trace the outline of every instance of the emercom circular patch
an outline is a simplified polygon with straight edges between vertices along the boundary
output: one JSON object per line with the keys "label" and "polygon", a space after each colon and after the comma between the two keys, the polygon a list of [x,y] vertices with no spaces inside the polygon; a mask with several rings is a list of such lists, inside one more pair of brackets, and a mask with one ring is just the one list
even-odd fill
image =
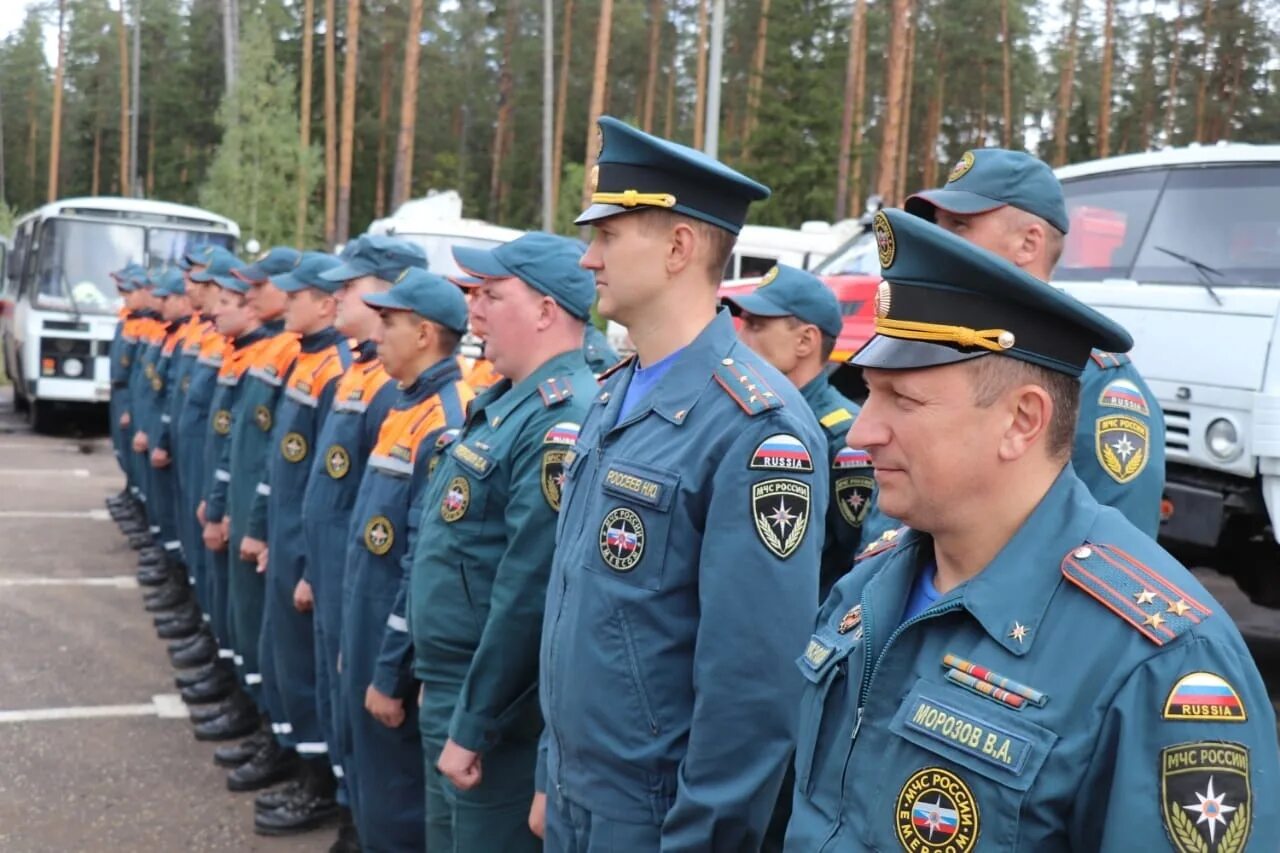
{"label": "emercom circular patch", "polygon": [[308,445],[306,438],[300,433],[290,431],[281,441],[281,453],[286,460],[292,463],[298,463],[307,457]]}
{"label": "emercom circular patch", "polygon": [[900,789],[895,816],[899,840],[907,850],[969,852],[975,848],[980,830],[978,806],[969,787],[952,771],[939,767],[926,767],[913,774]]}
{"label": "emercom circular patch", "polygon": [[342,479],[350,470],[350,458],[348,452],[341,445],[332,445],[325,455],[325,465],[327,473],[334,479]]}
{"label": "emercom circular patch", "polygon": [[470,488],[468,480],[461,476],[456,476],[450,482],[447,487],[445,496],[441,505],[441,516],[445,522],[452,523],[462,518],[468,509],[470,500]]}
{"label": "emercom circular patch", "polygon": [[638,514],[632,510],[624,507],[618,507],[609,512],[605,517],[600,527],[599,546],[600,554],[606,565],[618,572],[628,572],[635,568],[643,554],[645,542],[645,534],[643,522]]}
{"label": "emercom circular patch", "polygon": [[391,550],[395,539],[393,526],[387,517],[379,515],[369,520],[364,529],[364,542],[367,549],[372,553],[378,556],[383,556]]}

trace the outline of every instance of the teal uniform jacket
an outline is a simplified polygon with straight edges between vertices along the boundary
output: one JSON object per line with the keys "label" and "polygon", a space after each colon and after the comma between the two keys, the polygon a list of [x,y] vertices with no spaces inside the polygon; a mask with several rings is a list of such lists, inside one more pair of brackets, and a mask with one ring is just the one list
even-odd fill
{"label": "teal uniform jacket", "polygon": [[[144,454],[140,454],[132,450],[132,441],[138,431],[148,432],[155,413],[148,402],[153,394],[151,382],[159,347],[147,338],[140,338],[133,349],[132,364],[127,385],[128,410],[130,415],[130,426],[125,430],[124,445],[127,450],[134,481],[144,502],[149,484],[148,474],[149,462]],[[147,318],[158,319],[159,315],[153,311],[140,312]],[[148,522],[156,533],[155,522],[149,517]]]}
{"label": "teal uniform jacket", "polygon": [[211,613],[207,557],[197,512],[200,503],[207,491],[206,451],[209,437],[210,407],[217,388],[217,379],[223,356],[221,352],[201,355],[201,342],[198,337],[184,352],[184,361],[189,362],[183,382],[186,388],[183,402],[173,427],[174,432],[182,437],[177,461],[184,537],[183,545],[185,557],[194,582],[197,599],[207,615]]}
{"label": "teal uniform jacket", "polygon": [[[464,748],[485,753],[508,740],[535,744],[541,725],[537,703],[538,651],[566,458],[597,385],[577,348],[550,359],[516,386],[503,378],[471,402],[465,425],[455,439],[441,450],[423,498],[416,548],[412,557],[409,624],[414,644],[414,672],[425,685],[421,724],[424,741],[440,746],[449,737]],[[534,767],[530,766],[523,781],[531,793]]]}
{"label": "teal uniform jacket", "polygon": [[911,850],[996,851],[1273,850],[1280,835],[1280,780],[1275,715],[1259,673],[1229,616],[1189,572],[1113,509],[1100,506],[1068,465],[1027,520],[984,571],[902,624],[908,593],[920,568],[934,558],[931,538],[907,529],[871,547],[821,607],[812,636],[796,663],[806,682],[796,755],[797,780],[788,851]]}
{"label": "teal uniform jacket", "polygon": [[589,322],[585,325],[583,354],[589,368],[593,373],[599,375],[619,361],[619,356],[609,343],[607,337],[593,325]]}
{"label": "teal uniform jacket", "polygon": [[829,504],[826,519],[819,580],[819,602],[824,599],[832,586],[851,566],[856,557],[861,539],[861,526],[870,508],[875,484],[870,458],[865,452],[851,450],[846,443],[848,431],[860,408],[829,384],[826,374],[822,373],[800,388],[801,394],[817,419],[827,439],[826,454],[823,465],[830,475]]}
{"label": "teal uniform jacket", "polygon": [[126,321],[132,320],[138,316],[136,312],[130,312],[124,321],[117,324],[116,332],[109,347],[109,374],[111,389],[109,404],[109,425],[113,447],[118,463],[128,479],[131,470],[127,462],[132,452],[125,442],[125,430],[120,427],[120,415],[129,410],[129,382],[130,368],[137,343],[137,337],[126,333]]}
{"label": "teal uniform jacket", "polygon": [[738,340],[725,309],[677,356],[657,387],[618,420],[635,362],[613,373],[591,405],[569,462],[541,647],[541,704],[547,725],[538,767],[548,795],[610,820],[646,827],[655,849],[758,849],[791,753],[801,686],[792,658],[811,628],[827,507],[826,441],[810,409],[788,380]]}
{"label": "teal uniform jacket", "polygon": [[1127,356],[1094,350],[1081,378],[1080,412],[1071,464],[1099,502],[1118,509],[1139,529],[1154,539],[1159,531],[1165,472],[1165,429],[1163,413],[1158,400]]}

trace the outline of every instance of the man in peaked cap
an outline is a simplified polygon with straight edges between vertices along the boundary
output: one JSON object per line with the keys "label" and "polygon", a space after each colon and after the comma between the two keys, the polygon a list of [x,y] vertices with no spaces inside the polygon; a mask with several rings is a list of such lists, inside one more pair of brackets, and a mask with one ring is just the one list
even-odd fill
{"label": "man in peaked cap", "polygon": [[1165,834],[1177,850],[1246,849],[1249,838],[1274,839],[1280,830],[1275,716],[1259,674],[1230,619],[1190,573],[1117,511],[1099,505],[1070,465],[1081,374],[1095,349],[1126,352],[1132,338],[1117,324],[1006,261],[908,213],[887,209],[873,223],[885,280],[877,291],[876,334],[856,356],[871,391],[847,439],[872,455],[883,511],[909,525],[865,552],[824,603],[797,664],[806,681],[796,753],[796,793],[786,846],[795,850],[1123,850],[1163,847]]}
{"label": "man in peaked cap", "polygon": [[782,374],[737,339],[728,310],[717,310],[720,277],[751,203],[769,196],[768,188],[709,157],[606,117],[599,122],[603,147],[589,181],[592,205],[576,220],[595,229],[581,265],[594,273],[600,315],[627,326],[638,353],[603,378],[565,465],[567,475],[542,635],[540,695],[546,725],[540,757],[539,791],[529,818],[538,827],[544,818],[547,850],[759,849],[791,753],[800,686],[792,661],[811,624],[823,536],[811,530],[827,513],[827,478],[814,472],[826,457],[824,435],[801,395]]}
{"label": "man in peaked cap", "polygon": [[[542,627],[548,577],[568,455],[596,385],[582,354],[583,327],[594,296],[591,276],[578,265],[581,250],[566,238],[532,231],[494,249],[454,248],[461,268],[483,280],[470,299],[470,320],[486,337],[486,353],[502,378],[470,402],[463,425],[436,441],[434,467],[421,501],[420,527],[412,554],[407,628],[413,644],[413,675],[424,684],[418,722],[426,761],[427,849],[533,851],[541,846],[526,823],[536,769],[539,731],[537,639]],[[373,685],[379,691],[397,681],[380,672]]]}
{"label": "man in peaked cap", "polygon": [[[976,149],[965,153],[950,174],[947,185],[915,194],[906,200],[905,211],[929,220],[979,246],[1000,255],[1044,281],[1050,281],[1070,225],[1060,182],[1045,163],[1023,152],[1000,149]],[[1093,352],[1081,378],[1081,406],[1071,463],[1099,502],[1120,509],[1133,524],[1153,538],[1158,535],[1165,474],[1165,431],[1163,413],[1154,394],[1125,353]]]}

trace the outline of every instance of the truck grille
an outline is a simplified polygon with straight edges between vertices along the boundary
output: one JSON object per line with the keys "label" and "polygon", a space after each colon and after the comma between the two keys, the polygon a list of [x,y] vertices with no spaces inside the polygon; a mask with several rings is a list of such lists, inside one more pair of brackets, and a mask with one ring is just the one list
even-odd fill
{"label": "truck grille", "polygon": [[1166,451],[1181,454],[1188,454],[1190,450],[1190,438],[1191,416],[1188,410],[1182,409],[1162,408],[1165,420],[1166,435],[1165,439]]}

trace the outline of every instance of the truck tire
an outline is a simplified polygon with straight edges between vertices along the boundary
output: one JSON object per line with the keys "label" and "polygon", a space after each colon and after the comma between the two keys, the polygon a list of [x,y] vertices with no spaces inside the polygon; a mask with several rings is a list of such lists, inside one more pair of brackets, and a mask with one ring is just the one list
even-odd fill
{"label": "truck tire", "polygon": [[27,417],[29,425],[34,432],[44,434],[51,432],[55,423],[55,406],[47,401],[29,400],[28,405]]}

